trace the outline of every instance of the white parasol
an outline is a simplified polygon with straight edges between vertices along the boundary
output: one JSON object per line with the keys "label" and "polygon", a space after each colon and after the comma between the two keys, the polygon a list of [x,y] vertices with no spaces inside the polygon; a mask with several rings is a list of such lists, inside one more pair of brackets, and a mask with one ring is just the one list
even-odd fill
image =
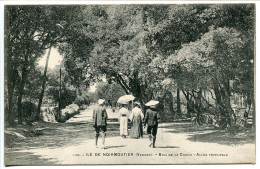
{"label": "white parasol", "polygon": [[126,104],[130,101],[132,101],[136,98],[132,95],[125,95],[121,96],[118,100],[117,103],[124,104]]}
{"label": "white parasol", "polygon": [[150,100],[149,102],[144,105],[147,106],[153,106],[158,104],[160,102],[155,100]]}
{"label": "white parasol", "polygon": [[99,99],[98,102],[99,105],[103,104],[105,101],[104,99]]}

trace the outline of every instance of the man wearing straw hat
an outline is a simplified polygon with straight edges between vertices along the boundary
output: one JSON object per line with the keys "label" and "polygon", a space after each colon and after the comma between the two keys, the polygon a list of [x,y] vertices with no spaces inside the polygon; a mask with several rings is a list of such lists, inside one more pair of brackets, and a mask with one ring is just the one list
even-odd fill
{"label": "man wearing straw hat", "polygon": [[103,150],[105,147],[105,139],[106,133],[107,127],[106,129],[107,123],[107,118],[108,118],[106,110],[104,106],[104,104],[105,100],[101,99],[99,99],[98,102],[98,106],[94,108],[93,113],[93,117],[94,123],[93,127],[95,128],[95,144],[97,149],[98,147],[98,141],[99,133],[101,133],[102,138]]}
{"label": "man wearing straw hat", "polygon": [[154,105],[150,105],[150,107],[146,112],[144,123],[144,126],[148,125],[147,129],[147,133],[150,141],[150,145],[149,146],[153,148],[155,148],[155,144],[157,132],[158,126],[159,121],[160,117],[159,113],[156,110],[156,104]]}

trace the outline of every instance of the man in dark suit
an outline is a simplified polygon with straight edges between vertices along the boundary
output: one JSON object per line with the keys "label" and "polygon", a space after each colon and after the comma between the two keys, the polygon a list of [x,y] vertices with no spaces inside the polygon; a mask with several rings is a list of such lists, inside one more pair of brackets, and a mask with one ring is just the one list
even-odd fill
{"label": "man in dark suit", "polygon": [[151,108],[147,109],[144,122],[144,126],[146,126],[146,123],[148,127],[147,128],[147,133],[150,141],[150,145],[148,146],[155,148],[155,144],[157,132],[159,120],[160,118],[160,116],[156,109],[156,108],[155,104],[154,106],[150,106],[150,107]]}
{"label": "man in dark suit", "polygon": [[93,113],[93,117],[94,123],[93,127],[95,128],[95,144],[97,149],[98,147],[98,141],[99,133],[101,133],[103,146],[102,147],[104,150],[105,148],[105,141],[107,126],[107,118],[108,118],[106,110],[104,106],[104,104],[105,100],[101,99],[99,99],[98,102],[98,106],[94,108]]}

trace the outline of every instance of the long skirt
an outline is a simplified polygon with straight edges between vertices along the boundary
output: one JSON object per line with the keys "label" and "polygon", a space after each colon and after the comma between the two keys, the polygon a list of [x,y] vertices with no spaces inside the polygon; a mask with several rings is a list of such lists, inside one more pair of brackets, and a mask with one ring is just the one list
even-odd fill
{"label": "long skirt", "polygon": [[130,132],[130,136],[131,138],[135,138],[137,139],[141,137],[143,137],[142,121],[140,116],[134,116],[132,122],[133,125]]}
{"label": "long skirt", "polygon": [[120,135],[123,136],[123,135],[126,136],[128,135],[128,117],[121,117],[120,120]]}

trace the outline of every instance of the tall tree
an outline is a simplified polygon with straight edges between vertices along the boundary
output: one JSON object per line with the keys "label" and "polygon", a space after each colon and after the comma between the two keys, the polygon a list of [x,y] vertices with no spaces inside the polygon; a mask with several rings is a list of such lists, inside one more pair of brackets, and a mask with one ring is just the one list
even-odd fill
{"label": "tall tree", "polygon": [[26,83],[28,73],[38,57],[42,55],[44,50],[48,44],[49,38],[49,34],[44,31],[40,31],[43,17],[43,9],[38,7],[20,6],[6,6],[6,28],[5,26],[6,33],[6,62],[6,74],[7,82],[8,98],[9,102],[7,106],[8,114],[11,115],[12,113],[12,103],[13,92],[16,84],[16,79],[19,79],[19,84],[17,85],[18,93],[18,121],[21,122],[22,115],[21,108],[22,99],[24,92],[24,87]]}
{"label": "tall tree", "polygon": [[[6,46],[5,59],[6,59],[5,66],[6,72],[5,76],[7,80],[8,99],[7,110],[8,117],[12,117],[13,98],[13,92],[15,88],[17,88],[18,94],[17,108],[18,116],[18,120],[20,124],[22,120],[22,111],[21,107],[24,93],[24,88],[28,80],[28,74],[36,62],[38,58],[44,54],[45,50],[49,48],[59,41],[64,41],[63,37],[60,33],[60,28],[58,24],[62,24],[61,20],[57,20],[57,12],[55,11],[56,7],[44,6],[6,6],[6,11],[5,15],[6,19],[5,28],[5,41]],[[12,118],[10,119],[12,122]]]}
{"label": "tall tree", "polygon": [[40,112],[43,98],[44,94],[45,88],[47,77],[47,72],[49,59],[51,51],[51,48],[50,48],[47,55],[46,62],[44,70],[43,79],[42,85],[42,89],[39,97],[39,101],[37,110],[37,114],[36,119],[39,120],[40,116]]}
{"label": "tall tree", "polygon": [[197,88],[208,87],[214,89],[215,94],[216,98],[216,103],[218,110],[221,114],[226,119],[228,124],[233,127],[235,123],[235,116],[230,104],[231,89],[230,82],[231,81],[239,78],[239,74],[245,71],[249,71],[246,69],[247,65],[243,64],[245,58],[244,57],[245,54],[243,50],[247,38],[242,33],[231,28],[218,28],[216,29],[212,28],[208,33],[204,34],[200,40],[193,42],[183,46],[176,54],[170,56],[168,61],[170,67],[175,67],[181,65],[182,69],[187,71],[191,73],[197,80],[189,83],[196,83]]}

